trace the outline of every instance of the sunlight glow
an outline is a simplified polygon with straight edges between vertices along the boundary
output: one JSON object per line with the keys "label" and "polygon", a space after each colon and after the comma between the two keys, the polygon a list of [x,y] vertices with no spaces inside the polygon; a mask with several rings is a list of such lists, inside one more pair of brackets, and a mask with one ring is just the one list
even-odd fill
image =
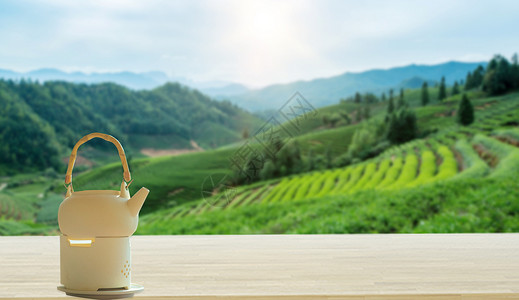
{"label": "sunlight glow", "polygon": [[299,28],[299,21],[294,14],[298,9],[279,1],[261,1],[263,2],[246,3],[238,2],[235,12],[232,29],[226,43],[241,50],[236,58],[240,65],[240,77],[247,78],[249,82],[263,82],[270,76],[274,78],[280,68],[289,69],[289,65],[293,63],[292,58],[297,57],[301,58],[301,54],[309,49],[301,40],[303,28]]}

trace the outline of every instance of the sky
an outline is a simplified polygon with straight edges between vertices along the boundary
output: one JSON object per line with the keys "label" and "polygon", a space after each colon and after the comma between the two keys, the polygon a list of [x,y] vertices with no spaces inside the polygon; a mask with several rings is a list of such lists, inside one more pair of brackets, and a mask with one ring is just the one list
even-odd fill
{"label": "sky", "polygon": [[495,54],[499,53],[508,57],[519,50],[519,1],[492,0],[406,1],[385,1],[233,0],[194,1],[130,0],[91,1],[47,0],[36,1],[15,0],[0,2],[0,68],[23,72],[41,68],[56,68],[66,71],[98,72],[129,71],[136,72],[161,71],[174,78],[181,77],[200,82],[215,81],[237,82],[252,87],[338,75],[348,71],[355,72],[377,68],[386,68],[414,63],[432,64],[454,60],[471,62],[488,60]]}

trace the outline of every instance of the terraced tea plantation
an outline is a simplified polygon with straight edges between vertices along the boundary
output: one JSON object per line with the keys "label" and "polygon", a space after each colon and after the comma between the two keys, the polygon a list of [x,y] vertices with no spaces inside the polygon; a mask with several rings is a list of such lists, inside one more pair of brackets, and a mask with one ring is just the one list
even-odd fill
{"label": "terraced tea plantation", "polygon": [[519,173],[519,129],[514,128],[499,130],[488,134],[477,128],[470,128],[462,131],[458,130],[447,131],[423,140],[418,140],[390,149],[375,159],[343,168],[310,173],[284,178],[278,181],[273,181],[237,188],[235,196],[231,198],[222,193],[210,199],[202,199],[198,203],[180,206],[165,212],[151,214],[143,218],[143,224],[150,222],[156,226],[162,222],[164,226],[174,226],[174,219],[193,220],[189,217],[211,216],[211,212],[223,214],[254,204],[263,209],[278,204],[319,202],[328,197],[346,196],[372,192],[397,192],[410,191],[447,182],[463,181],[468,178],[472,180],[479,178],[499,178]]}
{"label": "terraced tea plantation", "polygon": [[[476,97],[472,100],[476,114],[476,122],[464,128],[455,123],[455,112],[460,96],[454,96],[441,103],[423,107],[417,106],[418,98],[409,99],[411,107],[416,107],[420,128],[426,133],[424,138],[389,148],[375,157],[345,167],[308,172],[235,187],[215,188],[210,196],[202,195],[202,180],[212,174],[229,174],[228,160],[238,147],[234,145],[212,151],[199,152],[180,156],[136,159],[131,162],[131,169],[136,181],[131,188],[146,186],[152,191],[141,214],[137,234],[323,233],[418,232],[496,232],[519,231],[519,192],[516,181],[519,170],[519,92],[494,98]],[[0,191],[0,234],[55,234],[57,230],[57,209],[63,198],[62,175],[54,174],[54,184],[49,184],[49,176],[36,180],[32,176],[10,180],[6,189]],[[306,132],[296,137],[304,154],[313,151],[323,158],[326,148],[336,157],[346,151],[355,131],[363,126],[362,122],[357,124],[322,128],[314,122],[305,127]],[[116,162],[81,174],[75,178],[78,189],[117,189],[121,181],[120,163]],[[379,121],[384,120],[385,108],[380,102],[371,117]]]}
{"label": "terraced tea plantation", "polygon": [[[147,234],[159,231],[167,233],[217,233],[232,232],[253,233],[298,232],[305,233],[328,232],[406,232],[434,231],[438,227],[441,232],[472,231],[455,227],[470,226],[444,220],[461,218],[474,203],[467,204],[467,208],[460,208],[460,214],[444,215],[433,203],[447,199],[454,202],[465,198],[452,190],[463,189],[464,193],[490,186],[496,182],[514,181],[519,171],[519,129],[515,126],[519,116],[519,98],[516,93],[498,98],[474,100],[477,118],[473,125],[466,127],[450,124],[444,116],[450,116],[453,105],[448,103],[444,106],[427,108],[435,115],[431,124],[442,124],[442,130],[424,139],[418,139],[402,145],[390,148],[375,158],[342,168],[311,172],[235,188],[201,200],[143,216],[140,233]],[[397,197],[410,200],[402,210],[410,209],[416,202],[426,206],[421,208],[417,203],[415,208],[423,211],[415,211],[408,216],[411,220],[419,214],[426,214],[411,224],[393,229],[388,225],[395,216],[382,220],[379,229],[366,229],[366,220],[358,220],[359,215],[368,214],[377,219],[379,215],[384,215],[383,208],[389,204],[388,210],[395,210],[391,203],[398,203]],[[332,216],[338,213],[330,208],[331,202],[338,206],[351,205],[336,216],[329,230],[325,220],[317,224],[310,216],[323,218],[322,213],[312,211],[326,209]],[[483,221],[476,219],[465,221],[472,226],[481,226]],[[436,197],[429,203],[420,203],[430,197]],[[476,187],[471,186],[478,180],[484,181]],[[314,225],[301,226],[302,220]],[[519,206],[519,202],[517,198],[511,207]],[[344,221],[348,214],[352,220]],[[472,193],[469,199],[478,198]],[[343,228],[338,229],[336,224],[342,224]],[[487,191],[479,196],[486,197]],[[431,222],[441,222],[433,226]],[[246,227],[238,227],[239,222]],[[439,216],[443,216],[440,221],[436,220]]]}

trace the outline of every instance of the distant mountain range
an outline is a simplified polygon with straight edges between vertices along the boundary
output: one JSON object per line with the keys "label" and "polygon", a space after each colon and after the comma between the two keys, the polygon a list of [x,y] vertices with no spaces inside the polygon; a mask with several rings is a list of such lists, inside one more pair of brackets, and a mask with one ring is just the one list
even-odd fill
{"label": "distant mountain range", "polygon": [[472,71],[479,65],[486,66],[486,62],[465,63],[453,61],[435,65],[419,65],[413,64],[406,66],[387,69],[379,69],[356,73],[348,72],[340,75],[327,78],[321,78],[308,81],[298,81],[286,84],[277,84],[239,94],[227,96],[231,101],[248,110],[257,111],[278,108],[298,90],[313,106],[320,107],[336,103],[341,99],[352,95],[356,92],[368,92],[379,93],[386,92],[391,88],[397,89],[404,88],[418,88],[426,80],[429,84],[439,82],[444,75],[446,79],[446,84],[451,85],[456,81],[465,80],[468,71]]}
{"label": "distant mountain range", "polygon": [[184,77],[171,77],[164,73],[159,71],[155,71],[138,73],[126,71],[120,72],[107,72],[103,73],[97,72],[92,73],[74,72],[66,72],[58,69],[50,68],[44,68],[26,72],[20,72],[4,69],[0,69],[0,78],[18,80],[25,79],[37,80],[41,82],[54,80],[58,80],[76,83],[82,83],[93,84],[109,82],[120,84],[134,90],[149,90],[157,87],[169,82],[178,82],[182,84],[199,90],[206,94],[216,98],[222,98],[231,95],[248,92],[248,89],[243,85],[225,81],[217,81],[199,82],[188,79]]}
{"label": "distant mountain range", "polygon": [[241,84],[233,83],[218,87],[213,87],[201,88],[200,90],[204,93],[208,95],[217,99],[224,99],[229,97],[246,93],[250,91],[250,89],[245,86]]}
{"label": "distant mountain range", "polygon": [[378,93],[386,92],[391,88],[395,89],[420,87],[425,80],[431,84],[441,81],[441,77],[445,76],[447,84],[453,84],[456,80],[460,81],[465,79],[467,72],[472,71],[479,65],[486,66],[486,62],[465,63],[454,61],[435,65],[418,65],[414,64],[387,69],[378,69],[361,72],[347,72],[337,76],[315,79],[308,81],[297,81],[285,84],[275,84],[262,88],[252,90],[241,84],[223,81],[197,82],[181,77],[170,77],[164,73],[159,71],[141,73],[127,72],[99,73],[67,72],[56,69],[41,69],[24,73],[0,69],[0,78],[18,80],[23,78],[41,81],[60,80],[78,83],[94,83],[111,82],[126,86],[134,90],[151,89],[173,81],[199,90],[203,93],[220,100],[226,99],[250,111],[260,111],[279,108],[292,95],[297,91],[315,106],[319,107],[336,103],[342,98],[346,98],[357,92],[363,93],[368,92]]}
{"label": "distant mountain range", "polygon": [[25,79],[37,80],[43,82],[53,80],[60,80],[77,83],[98,83],[111,82],[123,85],[133,89],[151,89],[161,85],[171,80],[167,75],[161,72],[150,72],[140,73],[126,72],[99,73],[65,72],[57,69],[45,68],[23,73],[4,69],[0,69],[0,77],[6,79],[12,79],[16,80]]}

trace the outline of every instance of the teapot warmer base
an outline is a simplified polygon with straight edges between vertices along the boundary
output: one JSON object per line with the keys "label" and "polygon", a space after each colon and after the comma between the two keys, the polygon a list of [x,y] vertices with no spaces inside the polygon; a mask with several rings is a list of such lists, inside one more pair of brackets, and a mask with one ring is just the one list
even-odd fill
{"label": "teapot warmer base", "polygon": [[58,286],[57,289],[65,293],[70,296],[85,298],[96,299],[115,299],[130,298],[134,296],[134,294],[143,291],[144,287],[138,284],[132,283],[128,289],[110,289],[94,291],[78,290],[67,289],[65,286]]}

